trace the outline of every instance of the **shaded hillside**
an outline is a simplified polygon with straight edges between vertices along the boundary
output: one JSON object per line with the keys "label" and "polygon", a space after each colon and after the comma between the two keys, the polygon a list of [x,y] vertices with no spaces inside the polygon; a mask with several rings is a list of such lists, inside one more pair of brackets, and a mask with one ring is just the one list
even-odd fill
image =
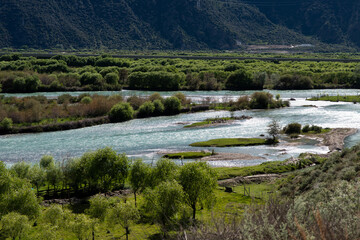
{"label": "shaded hillside", "polygon": [[[5,0],[0,7],[0,47],[13,47],[18,48],[26,46],[34,48],[100,48],[105,47],[115,49],[186,49],[190,50],[203,49],[232,49],[237,47],[241,44],[290,44],[313,43],[320,43],[295,31],[301,31],[304,35],[326,36],[330,34],[331,38],[320,38],[329,43],[345,43],[353,41],[360,41],[355,33],[350,36],[347,32],[360,27],[355,23],[348,28],[346,32],[340,31],[348,22],[344,22],[341,26],[332,23],[328,26],[321,23],[310,29],[299,29],[298,24],[305,16],[295,15],[286,9],[275,11],[271,8],[250,5],[237,0],[228,1],[210,0],[159,0],[115,0],[111,1],[101,0],[65,0],[61,1],[49,0]],[[329,12],[333,6],[329,4]],[[266,14],[271,15],[270,21]],[[327,28],[336,30],[327,31]],[[295,16],[294,22],[290,20]],[[342,12],[338,14],[349,14]],[[352,16],[356,18],[355,12]]]}
{"label": "shaded hillside", "polygon": [[326,43],[339,44],[353,44],[359,47],[360,45],[360,1],[356,0],[329,0],[296,1],[274,0],[264,0],[256,6],[272,21],[276,24],[280,24],[308,36],[313,36]]}

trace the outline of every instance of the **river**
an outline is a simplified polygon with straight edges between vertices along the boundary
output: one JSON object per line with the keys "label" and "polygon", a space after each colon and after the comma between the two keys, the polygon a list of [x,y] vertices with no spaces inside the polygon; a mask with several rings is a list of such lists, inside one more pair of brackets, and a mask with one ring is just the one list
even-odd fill
{"label": "river", "polygon": [[[209,128],[187,129],[183,128],[183,123],[192,123],[211,117],[231,116],[228,111],[210,111],[172,116],[138,119],[122,123],[102,125],[80,129],[57,132],[11,135],[0,136],[0,160],[10,165],[18,161],[36,162],[45,154],[53,155],[55,159],[60,161],[67,158],[81,156],[84,152],[108,146],[120,153],[125,153],[132,158],[142,158],[149,162],[157,160],[163,152],[201,150],[201,148],[188,147],[189,143],[208,140],[214,138],[256,137],[267,132],[267,125],[274,119],[279,120],[281,127],[292,122],[298,122],[302,124],[314,124],[324,127],[360,128],[360,104],[338,102],[334,103],[321,101],[315,102],[306,100],[306,98],[325,94],[334,95],[360,95],[360,90],[353,90],[336,89],[332,90],[280,91],[268,91],[274,95],[280,94],[283,99],[295,98],[290,107],[286,108],[270,110],[247,110],[235,112],[235,116],[246,115],[254,118],[247,120],[237,121],[233,124]],[[262,158],[257,160],[218,161],[209,163],[214,166],[242,166],[258,164],[266,161],[281,160],[298,155],[303,152],[326,153],[329,148],[317,146],[315,140],[305,141],[298,145],[290,145],[283,142],[275,146],[238,147],[230,148],[205,148],[209,150],[213,149],[217,152],[230,152],[245,153]],[[197,102],[202,102],[206,100],[221,101],[225,99],[235,99],[239,96],[249,94],[254,91],[185,91],[183,93]],[[124,90],[120,92],[124,97],[134,95],[147,96],[154,92]],[[360,141],[360,134],[358,133],[346,139],[346,147],[351,147]],[[48,97],[56,97],[64,93],[40,93]],[[39,95],[39,93],[34,94],[6,94],[6,96],[18,96]],[[119,92],[91,92],[104,95],[118,94]],[[164,96],[170,96],[175,92],[160,92]],[[73,96],[81,93],[72,92]],[[304,105],[315,105],[310,107]]]}

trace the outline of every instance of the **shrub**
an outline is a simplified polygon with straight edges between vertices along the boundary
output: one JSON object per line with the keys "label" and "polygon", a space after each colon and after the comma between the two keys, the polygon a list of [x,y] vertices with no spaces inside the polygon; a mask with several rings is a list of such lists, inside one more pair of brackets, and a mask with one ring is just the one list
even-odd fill
{"label": "shrub", "polygon": [[154,115],[162,115],[164,113],[164,109],[165,109],[164,105],[161,100],[157,99],[158,100],[153,101],[154,107]]}
{"label": "shrub", "polygon": [[140,106],[138,116],[141,117],[148,117],[153,115],[155,108],[154,104],[152,102],[148,101],[149,102],[146,102]]}
{"label": "shrub", "polygon": [[88,96],[86,96],[82,98],[81,101],[82,104],[90,104],[92,102],[92,98]]}
{"label": "shrub", "polygon": [[292,134],[300,134],[301,132],[301,124],[297,123],[291,123],[287,125],[284,129],[285,134],[291,135]]}
{"label": "shrub", "polygon": [[269,108],[273,101],[273,95],[267,92],[256,92],[251,95],[251,100],[250,104],[251,108],[256,109],[265,109]]}
{"label": "shrub", "polygon": [[308,89],[312,89],[313,87],[313,83],[311,79],[309,77],[305,76],[301,76],[296,74],[297,75],[285,75],[281,77],[280,78],[279,80],[275,82],[274,89],[283,90],[290,90],[294,89],[297,90]]}
{"label": "shrub", "polygon": [[112,107],[108,115],[111,122],[121,122],[129,120],[133,118],[134,111],[132,107],[131,107],[129,103],[118,103]]}
{"label": "shrub", "polygon": [[93,73],[85,72],[81,77],[80,79],[81,85],[102,85],[103,83],[103,79],[102,75],[97,73]]}
{"label": "shrub", "polygon": [[226,83],[226,88],[230,90],[262,90],[263,88],[263,82],[255,82],[253,77],[251,73],[245,71],[245,70],[242,69],[235,72],[228,77]]}
{"label": "shrub", "polygon": [[12,129],[13,123],[12,119],[10,118],[4,118],[0,123],[0,128],[6,131],[8,131]]}
{"label": "shrub", "polygon": [[107,83],[113,85],[114,85],[118,84],[119,80],[119,75],[113,72],[106,74],[104,78],[106,82]]}
{"label": "shrub", "polygon": [[164,102],[165,112],[165,113],[170,115],[174,114],[178,114],[180,112],[181,108],[181,102],[178,98],[173,96],[173,97],[166,98]]}

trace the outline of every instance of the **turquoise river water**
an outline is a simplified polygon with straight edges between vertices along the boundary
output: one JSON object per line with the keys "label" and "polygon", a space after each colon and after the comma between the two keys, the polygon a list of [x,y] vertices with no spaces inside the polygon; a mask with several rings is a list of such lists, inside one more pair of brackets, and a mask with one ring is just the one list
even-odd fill
{"label": "turquoise river water", "polygon": [[[189,143],[217,138],[250,137],[257,137],[261,134],[266,134],[268,124],[274,119],[278,120],[282,126],[292,122],[298,122],[302,124],[315,124],[323,127],[356,128],[360,129],[360,105],[351,103],[312,101],[307,101],[306,98],[325,94],[332,95],[360,95],[360,90],[336,90],[279,91],[270,91],[273,95],[280,94],[282,99],[295,98],[290,107],[272,110],[248,110],[235,112],[235,116],[246,115],[253,117],[252,119],[240,121],[227,125],[209,128],[187,129],[183,128],[183,123],[191,123],[203,120],[210,117],[225,116],[231,116],[228,111],[211,111],[173,116],[138,119],[122,123],[102,125],[80,129],[66,131],[32,134],[25,134],[0,136],[0,160],[9,165],[18,161],[36,162],[45,154],[53,155],[57,160],[81,156],[84,152],[108,146],[120,153],[125,153],[132,158],[142,158],[148,161],[156,160],[165,152],[203,150],[199,148],[189,147]],[[317,146],[317,140],[308,140],[296,145],[283,142],[275,146],[235,147],[231,148],[206,148],[207,151],[213,149],[217,152],[226,152],[245,153],[262,158],[258,160],[239,160],[210,162],[214,166],[242,166],[258,164],[265,161],[282,160],[304,152],[323,153],[328,152],[328,147]],[[238,98],[239,96],[252,93],[252,91],[211,91],[207,92],[201,91],[186,91],[182,92],[195,102],[214,101],[221,101]],[[120,92],[91,92],[104,95],[121,94],[125,97],[133,95],[148,96],[154,92],[124,90]],[[360,142],[360,134],[358,133],[345,139],[346,147],[350,147]],[[64,93],[40,93],[48,97],[56,97]],[[9,96],[26,96],[39,94],[5,94]],[[175,92],[160,92],[164,96],[170,96]],[[82,94],[77,92],[73,92],[68,94],[77,95]],[[303,105],[315,105],[311,107]]]}

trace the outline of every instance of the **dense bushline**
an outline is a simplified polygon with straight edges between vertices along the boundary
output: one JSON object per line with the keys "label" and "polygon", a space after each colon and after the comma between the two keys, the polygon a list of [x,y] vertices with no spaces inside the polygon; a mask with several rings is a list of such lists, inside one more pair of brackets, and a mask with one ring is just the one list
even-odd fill
{"label": "dense bushline", "polygon": [[119,90],[123,87],[137,89],[163,91],[168,90],[219,90],[223,89],[234,90],[260,90],[264,88],[285,90],[286,89],[341,88],[358,88],[360,84],[360,66],[356,63],[318,62],[271,62],[252,60],[196,60],[174,59],[123,59],[113,58],[106,55],[94,57],[81,57],[69,55],[62,55],[56,56],[51,59],[37,59],[33,57],[23,57],[19,55],[5,55],[0,58],[0,84],[3,92],[67,91],[96,90]]}

